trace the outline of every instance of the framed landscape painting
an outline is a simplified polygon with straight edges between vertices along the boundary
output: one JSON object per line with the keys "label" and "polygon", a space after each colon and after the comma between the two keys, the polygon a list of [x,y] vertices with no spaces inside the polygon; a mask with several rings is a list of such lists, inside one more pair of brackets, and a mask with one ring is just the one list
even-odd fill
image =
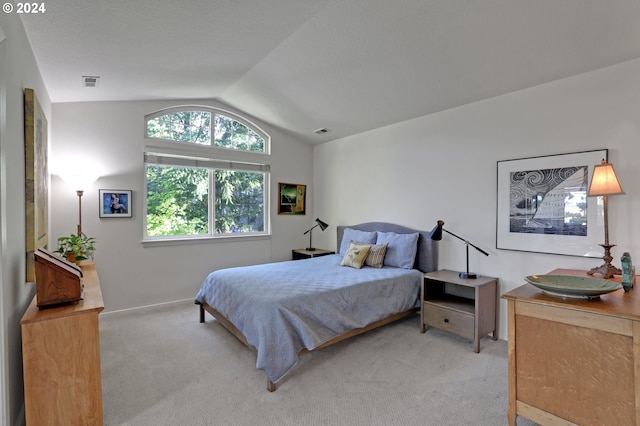
{"label": "framed landscape painting", "polygon": [[600,164],[603,159],[607,161],[608,149],[508,160],[497,161],[497,211],[496,248],[503,249],[598,258],[602,258],[602,248],[598,245],[604,242],[604,215],[601,197],[587,197],[588,188],[593,172],[594,166]]}
{"label": "framed landscape painting", "polygon": [[306,215],[306,185],[285,183],[279,183],[278,200],[278,214],[295,215]]}
{"label": "framed landscape painting", "polygon": [[25,159],[25,195],[26,227],[26,282],[35,282],[35,251],[40,248],[46,248],[48,243],[48,175],[48,126],[46,118],[33,89],[25,88],[24,93]]}
{"label": "framed landscape painting", "polygon": [[102,189],[99,190],[100,210],[100,218],[106,218],[110,217],[117,218],[121,218],[132,217],[131,202],[132,190],[114,190]]}

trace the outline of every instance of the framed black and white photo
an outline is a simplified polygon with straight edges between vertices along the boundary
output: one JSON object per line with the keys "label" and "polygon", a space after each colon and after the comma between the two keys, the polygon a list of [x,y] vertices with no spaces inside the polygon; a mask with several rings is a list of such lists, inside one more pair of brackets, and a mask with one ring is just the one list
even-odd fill
{"label": "framed black and white photo", "polygon": [[497,161],[497,217],[496,248],[501,249],[598,258],[602,258],[602,249],[599,245],[604,241],[604,215],[601,197],[587,197],[588,188],[593,172],[594,166],[600,164],[603,159],[607,160],[608,149]]}
{"label": "framed black and white photo", "polygon": [[102,218],[112,218],[110,217],[121,218],[132,217],[131,204],[132,190],[120,190],[100,189],[99,192],[100,208],[100,212],[99,216]]}

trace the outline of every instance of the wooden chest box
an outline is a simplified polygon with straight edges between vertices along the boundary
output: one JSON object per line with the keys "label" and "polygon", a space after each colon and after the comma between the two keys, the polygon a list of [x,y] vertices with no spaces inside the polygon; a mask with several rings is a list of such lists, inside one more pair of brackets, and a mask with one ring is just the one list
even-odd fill
{"label": "wooden chest box", "polygon": [[84,284],[82,278],[82,271],[78,266],[63,259],[44,249],[38,249],[35,254],[36,296],[38,307],[43,307],[65,303],[76,302],[83,299],[83,294]]}

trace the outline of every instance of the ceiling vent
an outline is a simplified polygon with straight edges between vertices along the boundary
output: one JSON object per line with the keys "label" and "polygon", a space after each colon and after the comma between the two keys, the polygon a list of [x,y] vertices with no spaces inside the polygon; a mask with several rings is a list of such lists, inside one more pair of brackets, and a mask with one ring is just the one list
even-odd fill
{"label": "ceiling vent", "polygon": [[322,135],[330,132],[330,130],[326,128],[319,128],[321,129],[314,130],[314,133],[319,134],[317,135]]}
{"label": "ceiling vent", "polygon": [[98,76],[82,76],[82,85],[85,87],[97,87],[99,82],[100,77]]}

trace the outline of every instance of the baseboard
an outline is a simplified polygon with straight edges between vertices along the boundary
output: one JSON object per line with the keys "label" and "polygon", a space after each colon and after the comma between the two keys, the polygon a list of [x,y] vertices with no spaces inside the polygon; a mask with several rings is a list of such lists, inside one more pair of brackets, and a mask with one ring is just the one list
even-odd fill
{"label": "baseboard", "polygon": [[156,309],[189,302],[195,305],[194,298],[190,298],[188,299],[184,299],[154,304],[124,309],[111,311],[107,311],[100,314],[101,317],[121,314],[133,312],[137,312]]}

